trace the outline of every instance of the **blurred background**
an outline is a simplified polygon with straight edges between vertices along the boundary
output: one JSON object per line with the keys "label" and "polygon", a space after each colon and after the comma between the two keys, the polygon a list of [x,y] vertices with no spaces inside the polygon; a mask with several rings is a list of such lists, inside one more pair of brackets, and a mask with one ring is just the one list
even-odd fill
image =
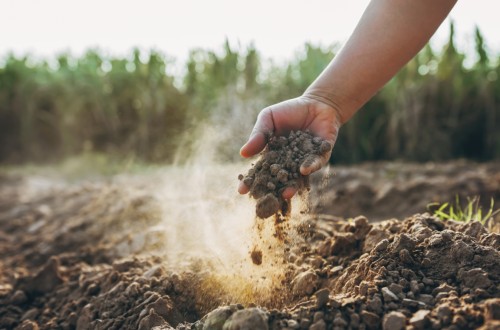
{"label": "blurred background", "polygon": [[[97,155],[122,161],[168,164],[181,162],[187,158],[204,131],[217,132],[217,161],[224,162],[239,160],[238,150],[250,132],[258,112],[267,105],[300,95],[334,56],[353,30],[369,1],[346,2],[319,0],[301,2],[256,0],[251,3],[225,0],[203,1],[118,1],[8,0],[1,2],[0,39],[0,164],[11,165],[31,163],[46,164],[84,155]],[[379,160],[440,161],[463,158],[479,161],[494,160],[500,158],[500,41],[494,0],[460,1],[427,46],[342,129],[331,162],[342,164]]]}

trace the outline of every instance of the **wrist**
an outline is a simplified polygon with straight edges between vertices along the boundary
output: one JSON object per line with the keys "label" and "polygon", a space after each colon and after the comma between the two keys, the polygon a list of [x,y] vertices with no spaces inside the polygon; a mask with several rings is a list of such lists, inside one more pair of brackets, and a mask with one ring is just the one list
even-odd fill
{"label": "wrist", "polygon": [[342,107],[327,93],[324,93],[320,90],[312,88],[308,88],[301,97],[320,104],[327,107],[332,111],[333,111],[338,123],[342,126],[346,121],[343,115]]}

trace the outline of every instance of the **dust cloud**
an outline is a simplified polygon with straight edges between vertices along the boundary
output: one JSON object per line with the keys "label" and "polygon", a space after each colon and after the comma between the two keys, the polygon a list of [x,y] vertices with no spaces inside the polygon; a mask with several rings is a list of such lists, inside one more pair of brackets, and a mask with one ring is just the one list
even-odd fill
{"label": "dust cloud", "polygon": [[[230,293],[226,299],[241,302],[251,302],[264,301],[284,279],[284,255],[294,241],[299,239],[292,229],[287,229],[287,241],[276,239],[274,219],[256,219],[255,214],[255,202],[246,195],[242,196],[237,193],[238,174],[244,172],[249,168],[251,160],[229,163],[221,163],[217,150],[226,139],[228,133],[207,125],[195,145],[193,154],[188,161],[181,165],[172,166],[166,169],[157,185],[155,194],[162,206],[163,219],[160,228],[166,232],[165,252],[163,251],[168,262],[184,269],[196,268],[196,272],[208,271],[204,290],[217,290],[219,296],[221,292]],[[295,228],[294,222],[300,222],[300,206],[295,201],[291,217],[287,223],[287,228]],[[256,251],[262,252],[261,264],[252,263],[252,254]]]}

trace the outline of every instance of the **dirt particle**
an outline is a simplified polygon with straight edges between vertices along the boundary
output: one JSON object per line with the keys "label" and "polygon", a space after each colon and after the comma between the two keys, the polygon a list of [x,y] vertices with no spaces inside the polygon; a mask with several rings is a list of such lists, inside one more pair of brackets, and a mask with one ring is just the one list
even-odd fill
{"label": "dirt particle", "polygon": [[265,195],[265,196],[258,199],[256,207],[256,213],[259,218],[267,218],[277,213],[280,209],[280,203],[278,199],[275,195],[269,193]]}
{"label": "dirt particle", "polygon": [[261,265],[262,263],[263,255],[261,250],[259,250],[255,247],[251,252],[250,254],[252,262],[256,265]]}

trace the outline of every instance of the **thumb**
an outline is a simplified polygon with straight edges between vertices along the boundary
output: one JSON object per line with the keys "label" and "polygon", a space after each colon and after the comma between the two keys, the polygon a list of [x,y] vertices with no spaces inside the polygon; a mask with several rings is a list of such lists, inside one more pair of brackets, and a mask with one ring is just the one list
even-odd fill
{"label": "thumb", "polygon": [[261,111],[258,116],[257,120],[248,140],[242,147],[240,150],[240,155],[246,158],[250,157],[262,151],[266,145],[269,138],[274,132],[274,125],[272,115],[272,111],[270,107],[268,107]]}

